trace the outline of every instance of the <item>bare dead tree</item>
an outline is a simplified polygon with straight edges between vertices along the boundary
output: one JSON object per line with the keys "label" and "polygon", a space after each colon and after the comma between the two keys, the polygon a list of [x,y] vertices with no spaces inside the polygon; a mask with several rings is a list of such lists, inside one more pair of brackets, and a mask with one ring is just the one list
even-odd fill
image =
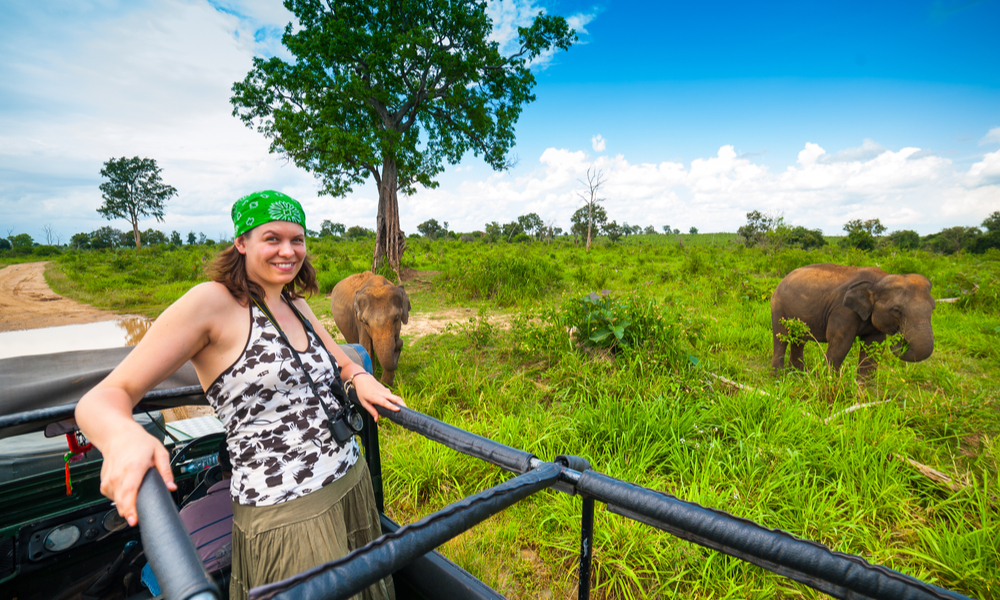
{"label": "bare dead tree", "polygon": [[51,224],[47,224],[43,226],[43,230],[46,240],[46,245],[52,245],[52,241],[54,237],[53,229]]}
{"label": "bare dead tree", "polygon": [[606,183],[606,179],[601,170],[592,166],[587,169],[586,181],[580,179],[579,182],[587,187],[586,192],[578,192],[578,196],[584,201],[587,209],[587,225],[586,252],[589,252],[591,244],[594,218],[594,210],[598,203],[606,199],[598,197],[599,189]]}

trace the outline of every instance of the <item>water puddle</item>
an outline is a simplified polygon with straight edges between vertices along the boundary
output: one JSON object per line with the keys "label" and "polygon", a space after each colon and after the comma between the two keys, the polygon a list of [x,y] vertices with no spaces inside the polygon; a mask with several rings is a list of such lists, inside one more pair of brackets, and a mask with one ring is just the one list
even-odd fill
{"label": "water puddle", "polygon": [[0,332],[0,359],[9,357],[44,354],[68,351],[100,349],[135,345],[144,335],[153,322],[145,317],[127,317],[118,320],[76,325],[6,332]]}

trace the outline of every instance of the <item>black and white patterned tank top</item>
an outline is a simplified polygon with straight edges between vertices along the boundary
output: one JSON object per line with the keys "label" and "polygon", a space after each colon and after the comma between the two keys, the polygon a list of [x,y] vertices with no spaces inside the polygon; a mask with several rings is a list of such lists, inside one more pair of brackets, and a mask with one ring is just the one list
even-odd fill
{"label": "black and white patterned tank top", "polygon": [[[326,425],[327,418],[291,351],[282,340],[276,328],[262,311],[251,302],[250,309],[250,331],[245,349],[238,359],[209,386],[206,396],[225,427],[233,473],[230,494],[240,505],[267,506],[295,499],[317,490],[344,475],[360,456],[355,439],[342,446],[337,445]],[[324,401],[334,413],[339,407],[327,384],[338,385],[335,374],[339,369],[316,334],[306,331],[310,346],[299,354],[304,368],[309,370]]]}

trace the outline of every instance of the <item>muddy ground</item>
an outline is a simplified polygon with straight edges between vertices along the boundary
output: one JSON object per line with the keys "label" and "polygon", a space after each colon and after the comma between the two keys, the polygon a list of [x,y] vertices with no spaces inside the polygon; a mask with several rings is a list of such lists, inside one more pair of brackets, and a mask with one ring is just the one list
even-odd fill
{"label": "muddy ground", "polygon": [[54,293],[46,283],[43,275],[47,262],[35,262],[7,266],[0,270],[0,332],[32,329],[97,322],[115,319],[118,315],[70,300]]}

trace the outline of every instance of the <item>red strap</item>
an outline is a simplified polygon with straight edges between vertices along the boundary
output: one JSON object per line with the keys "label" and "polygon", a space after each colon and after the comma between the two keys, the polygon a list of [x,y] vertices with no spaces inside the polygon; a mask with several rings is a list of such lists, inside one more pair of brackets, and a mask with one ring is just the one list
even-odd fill
{"label": "red strap", "polygon": [[70,467],[69,463],[74,456],[87,452],[93,448],[93,444],[89,442],[81,447],[74,431],[66,434],[69,450],[64,457],[65,465],[65,472],[66,496],[72,495],[72,488],[70,476]]}
{"label": "red strap", "polygon": [[85,446],[80,446],[75,432],[71,433],[67,433],[66,435],[70,451],[74,455],[86,452],[93,448],[93,444],[89,442]]}

